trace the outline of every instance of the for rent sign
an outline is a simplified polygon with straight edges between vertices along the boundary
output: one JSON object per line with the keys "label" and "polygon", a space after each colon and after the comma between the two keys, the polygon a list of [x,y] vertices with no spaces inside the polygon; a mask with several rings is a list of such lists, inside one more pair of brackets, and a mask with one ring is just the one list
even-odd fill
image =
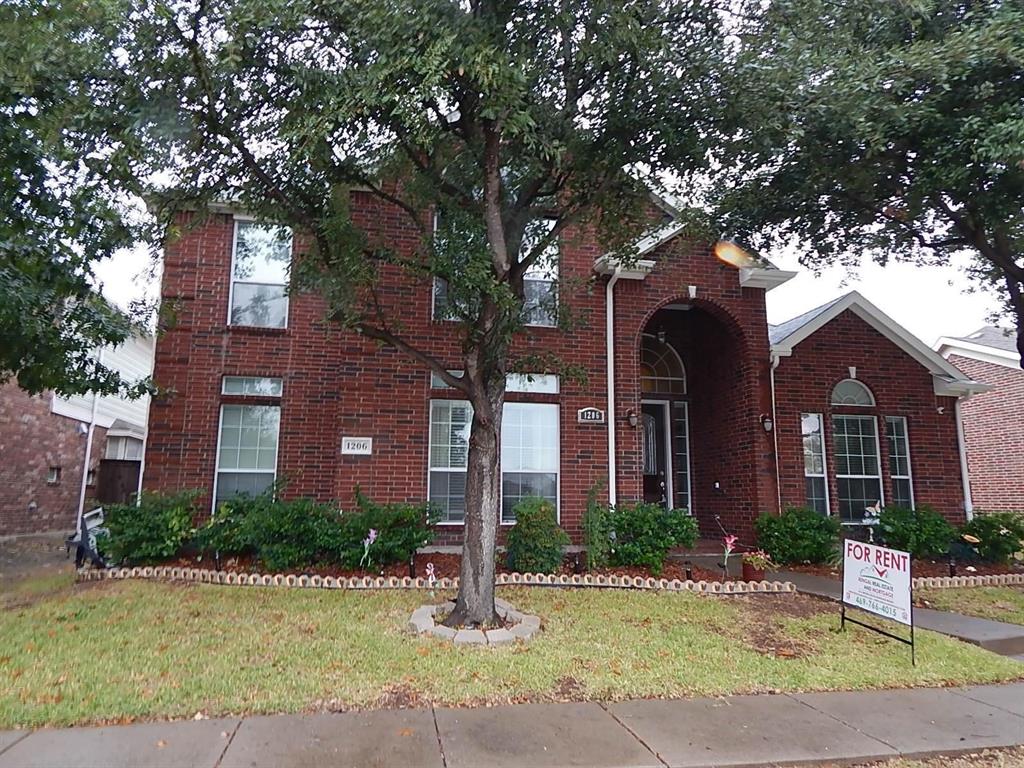
{"label": "for rent sign", "polygon": [[847,539],[844,543],[843,587],[843,603],[909,626],[912,625],[910,553]]}

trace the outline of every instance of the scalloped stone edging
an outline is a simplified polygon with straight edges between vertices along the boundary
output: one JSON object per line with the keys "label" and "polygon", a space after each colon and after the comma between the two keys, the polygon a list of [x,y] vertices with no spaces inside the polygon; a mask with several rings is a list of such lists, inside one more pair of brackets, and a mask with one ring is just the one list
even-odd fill
{"label": "scalloped stone edging", "polygon": [[[458,577],[436,579],[432,584],[422,577],[356,577],[346,578],[283,574],[244,573],[164,566],[142,567],[78,570],[77,577],[78,582],[131,579],[167,580],[225,585],[325,589],[420,589],[441,590],[458,588]],[[543,586],[616,589],[634,589],[717,594],[796,593],[795,584],[787,581],[701,581],[610,575],[571,575],[502,573],[496,575],[495,586]],[[940,585],[935,586],[975,586],[1024,583],[1024,575],[960,577],[937,579],[914,579],[915,587],[923,586],[917,582],[964,581],[990,579],[1018,579],[1017,581]]]}
{"label": "scalloped stone edging", "polygon": [[994,575],[926,577],[917,577],[913,579],[913,589],[931,588],[944,589],[950,588],[1024,585],[1024,574],[996,574]]}
{"label": "scalloped stone edging", "polygon": [[414,610],[407,625],[409,631],[415,634],[428,634],[449,641],[458,646],[498,646],[509,645],[519,641],[528,642],[541,628],[541,619],[535,615],[522,613],[506,601],[495,597],[495,610],[503,620],[511,623],[512,627],[503,627],[489,630],[469,629],[455,629],[435,623],[435,616],[439,613],[447,613],[454,609],[456,603],[449,601],[436,605],[425,604]]}

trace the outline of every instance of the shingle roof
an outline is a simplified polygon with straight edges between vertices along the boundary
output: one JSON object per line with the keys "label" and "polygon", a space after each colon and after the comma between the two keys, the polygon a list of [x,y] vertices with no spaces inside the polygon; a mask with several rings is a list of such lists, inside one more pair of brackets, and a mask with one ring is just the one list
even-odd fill
{"label": "shingle roof", "polygon": [[777,325],[769,325],[768,330],[770,343],[774,345],[781,342],[823,313],[845,297],[845,295],[841,295],[833,300]]}
{"label": "shingle roof", "polygon": [[1015,339],[1011,331],[993,326],[985,326],[965,337],[954,337],[954,340],[962,341],[1016,353],[1017,351]]}

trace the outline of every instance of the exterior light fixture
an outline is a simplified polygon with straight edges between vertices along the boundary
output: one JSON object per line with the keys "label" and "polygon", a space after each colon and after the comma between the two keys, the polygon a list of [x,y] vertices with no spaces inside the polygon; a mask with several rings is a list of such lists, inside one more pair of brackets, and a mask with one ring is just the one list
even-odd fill
{"label": "exterior light fixture", "polygon": [[774,421],[770,414],[761,414],[760,418],[760,422],[763,428],[766,433],[771,433],[773,429],[774,425]]}
{"label": "exterior light fixture", "polygon": [[630,409],[627,413],[627,420],[631,428],[635,428],[639,425],[639,418],[634,410]]}
{"label": "exterior light fixture", "polygon": [[656,335],[659,343],[664,344],[666,343],[666,332],[664,327],[659,327]]}

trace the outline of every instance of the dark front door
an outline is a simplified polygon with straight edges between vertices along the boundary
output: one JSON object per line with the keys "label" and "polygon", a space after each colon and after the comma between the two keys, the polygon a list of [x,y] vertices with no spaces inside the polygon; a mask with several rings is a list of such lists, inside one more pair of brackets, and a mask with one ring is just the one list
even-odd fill
{"label": "dark front door", "polygon": [[642,407],[642,431],[643,487],[644,501],[663,505],[670,509],[671,487],[671,469],[668,448],[669,411],[667,402],[643,402]]}

